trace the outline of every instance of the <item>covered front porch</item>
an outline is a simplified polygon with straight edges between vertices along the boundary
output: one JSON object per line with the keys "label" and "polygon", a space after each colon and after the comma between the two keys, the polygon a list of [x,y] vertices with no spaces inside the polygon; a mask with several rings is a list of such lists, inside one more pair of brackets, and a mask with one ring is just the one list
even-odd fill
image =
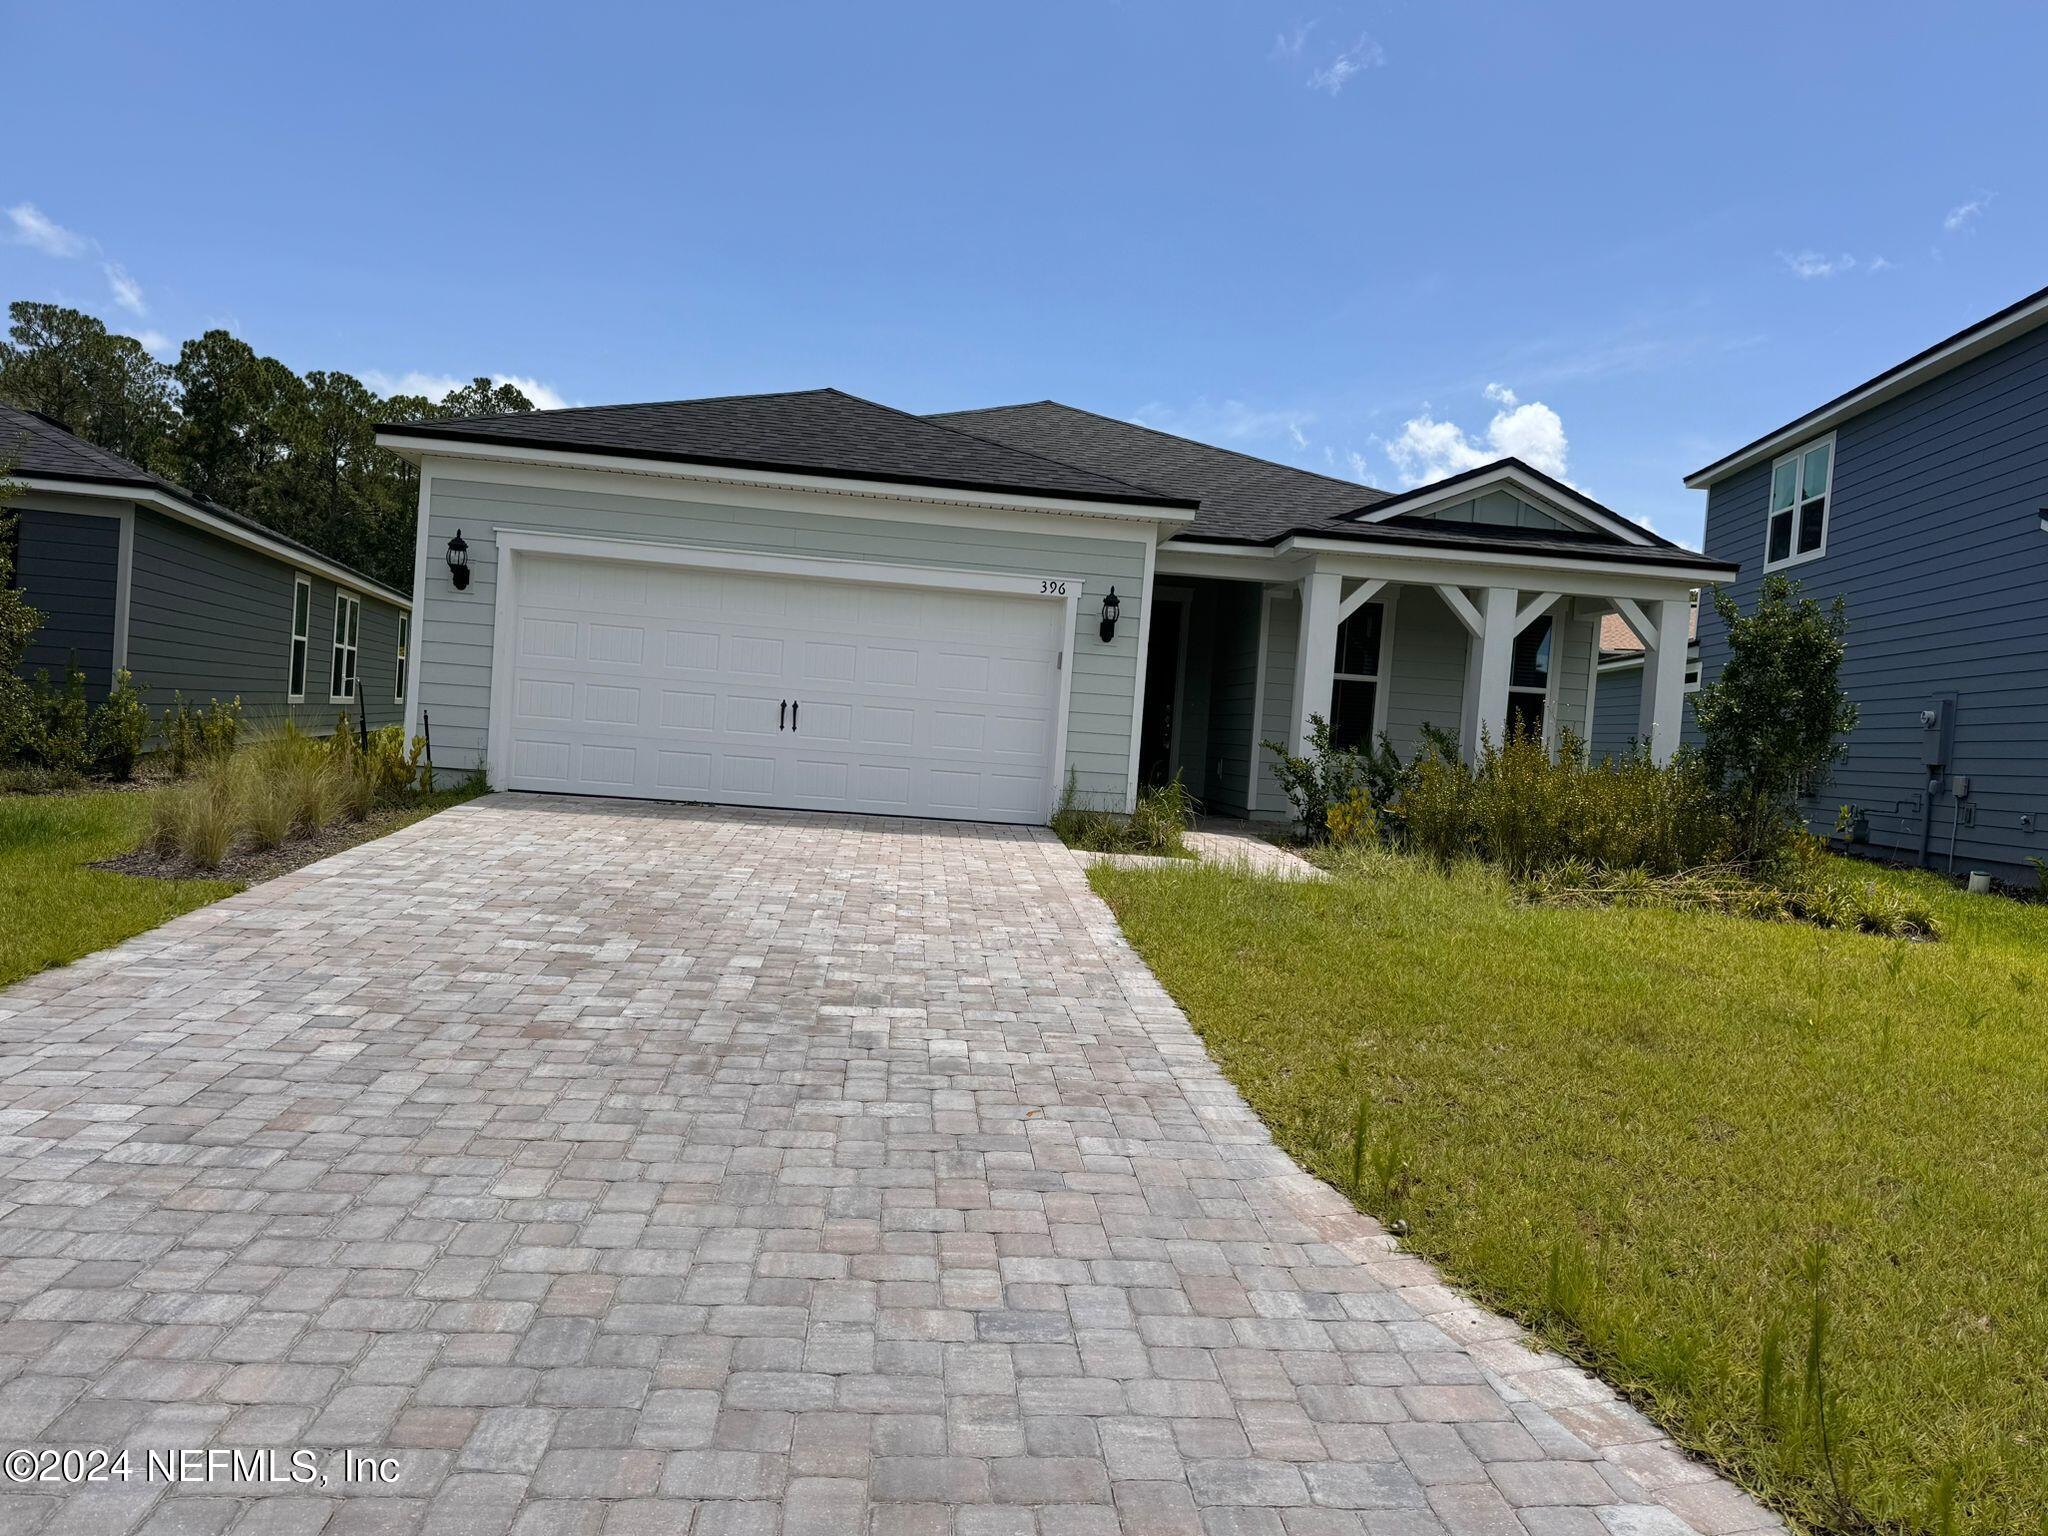
{"label": "covered front porch", "polygon": [[1141,702],[1138,781],[1149,786],[1177,775],[1211,813],[1270,819],[1292,815],[1264,740],[1304,750],[1313,715],[1328,718],[1337,745],[1363,749],[1386,737],[1404,758],[1415,754],[1432,728],[1455,737],[1468,759],[1513,731],[1537,732],[1554,747],[1564,732],[1588,740],[1597,703],[1599,639],[1603,618],[1618,613],[1645,645],[1644,683],[1632,734],[1661,762],[1676,750],[1682,720],[1689,611],[1695,582],[1682,571],[1559,556],[1451,558],[1442,549],[1304,548],[1298,540],[1280,549],[1162,550],[1152,589]]}

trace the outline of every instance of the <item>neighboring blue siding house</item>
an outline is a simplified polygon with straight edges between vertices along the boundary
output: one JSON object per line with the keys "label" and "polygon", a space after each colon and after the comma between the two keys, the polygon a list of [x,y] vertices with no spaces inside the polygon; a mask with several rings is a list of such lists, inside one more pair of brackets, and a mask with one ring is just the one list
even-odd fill
{"label": "neighboring blue siding house", "polygon": [[405,596],[253,521],[209,503],[74,435],[40,414],[0,405],[0,467],[19,491],[4,504],[14,523],[14,583],[44,618],[25,665],[59,680],[75,656],[93,702],[105,698],[115,670],[129,670],[153,713],[160,715],[179,693],[190,706],[239,697],[250,729],[292,720],[315,733],[329,732],[342,711],[374,728],[403,719],[411,604]]}
{"label": "neighboring blue siding house", "polygon": [[[1747,610],[1766,572],[1797,578],[1811,597],[1846,599],[1849,634],[1843,682],[1861,711],[1846,760],[1804,808],[1815,831],[1831,831],[1844,804],[1865,815],[1872,847],[1940,869],[1984,869],[2015,882],[2037,878],[2031,859],[2048,858],[2048,290],[2042,290],[1693,474],[1685,483],[1708,491],[1705,552],[1743,567],[1727,591]],[[1726,654],[1726,632],[1708,605],[1699,622],[1702,663],[1710,682]]]}

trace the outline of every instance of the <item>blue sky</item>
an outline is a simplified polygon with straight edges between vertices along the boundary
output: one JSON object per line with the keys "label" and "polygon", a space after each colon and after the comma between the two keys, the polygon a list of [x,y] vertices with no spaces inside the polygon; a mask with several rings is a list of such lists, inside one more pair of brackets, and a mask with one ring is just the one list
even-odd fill
{"label": "blue sky", "polygon": [[57,6],[0,4],[0,51],[36,65],[8,70],[0,181],[0,297],[72,302],[155,342],[222,324],[297,368],[343,368],[381,385],[486,372],[539,382],[548,398],[588,403],[832,385],[919,411],[1049,397],[1391,488],[1513,448],[1674,537],[1697,540],[1702,504],[1682,474],[2048,281],[2039,76],[2048,12],[2036,6],[1239,4],[584,6]]}

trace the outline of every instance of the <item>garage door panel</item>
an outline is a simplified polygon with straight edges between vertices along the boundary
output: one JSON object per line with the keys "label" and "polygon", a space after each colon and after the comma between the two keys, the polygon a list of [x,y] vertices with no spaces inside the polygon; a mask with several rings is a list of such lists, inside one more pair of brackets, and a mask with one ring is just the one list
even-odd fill
{"label": "garage door panel", "polygon": [[861,660],[861,681],[878,687],[891,688],[915,688],[919,679],[919,654],[914,650],[870,644],[863,649]]}
{"label": "garage door panel", "polygon": [[584,690],[582,718],[596,724],[633,726],[641,723],[641,691],[637,688],[614,685],[590,684]]}
{"label": "garage door panel", "polygon": [[859,707],[855,713],[855,742],[861,745],[888,748],[908,748],[914,744],[917,713],[911,708],[868,703]]}
{"label": "garage door panel", "polygon": [[661,696],[659,723],[664,729],[682,731],[710,731],[716,729],[718,697],[714,692],[701,691],[664,690]]}
{"label": "garage door panel", "polygon": [[865,763],[856,769],[856,796],[861,808],[888,811],[901,811],[910,809],[912,772],[905,766]]}
{"label": "garage door panel", "polygon": [[701,671],[715,671],[719,668],[721,649],[719,632],[708,629],[669,629],[664,637],[663,664],[668,670]]}
{"label": "garage door panel", "polygon": [[[621,561],[521,556],[508,763],[513,787],[729,800],[760,805],[1036,821],[1048,810],[1064,606],[1023,598],[920,588],[639,566]],[[785,707],[800,702],[799,722],[792,726]]]}
{"label": "garage door panel", "polygon": [[578,655],[579,627],[573,619],[556,619],[536,617],[523,617],[518,630],[518,654],[520,658],[574,660]]}
{"label": "garage door panel", "polygon": [[576,772],[579,779],[588,784],[619,790],[635,789],[636,750],[629,746],[583,742],[576,749]]}
{"label": "garage door panel", "polygon": [[727,638],[724,654],[726,670],[743,676],[783,678],[785,663],[785,642],[779,638],[735,633]]}
{"label": "garage door panel", "polygon": [[569,721],[575,717],[575,685],[569,682],[534,678],[520,678],[514,688],[514,709],[518,720]]}
{"label": "garage door panel", "polygon": [[645,630],[638,626],[594,623],[589,626],[586,653],[590,660],[595,663],[637,667],[641,665],[645,647]]}
{"label": "garage door panel", "polygon": [[711,753],[664,750],[656,752],[654,785],[659,790],[685,795],[709,793],[713,785],[713,757]]}
{"label": "garage door panel", "polygon": [[750,693],[737,693],[726,696],[722,713],[723,729],[727,732],[754,736],[784,734],[787,700]]}

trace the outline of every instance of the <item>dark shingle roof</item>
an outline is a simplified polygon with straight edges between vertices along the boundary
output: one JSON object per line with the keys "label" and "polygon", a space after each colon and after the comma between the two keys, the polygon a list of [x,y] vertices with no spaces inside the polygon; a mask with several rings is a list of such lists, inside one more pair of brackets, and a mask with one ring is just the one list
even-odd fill
{"label": "dark shingle roof", "polygon": [[1360,484],[1291,467],[1047,400],[1028,404],[943,413],[932,419],[1103,473],[1135,480],[1200,502],[1196,520],[1179,536],[1259,542],[1336,519],[1387,499],[1387,493]]}
{"label": "dark shingle roof", "polygon": [[38,413],[0,403],[0,465],[12,464],[17,473],[147,486],[156,484],[155,478],[133,463],[74,435],[51,419]]}
{"label": "dark shingle roof", "polygon": [[829,388],[797,392],[566,409],[447,421],[400,423],[379,428],[405,437],[579,451],[729,468],[800,471],[875,481],[1085,499],[1100,502],[1193,508],[1194,499],[1153,483],[1095,470],[976,433],[970,424],[954,424],[906,413]]}
{"label": "dark shingle roof", "polygon": [[[1713,564],[1644,528],[1649,545],[1631,545],[1612,533],[1448,523],[1429,518],[1395,515],[1382,522],[1351,521],[1353,514],[1391,509],[1408,500],[1438,495],[1448,486],[1499,469],[1498,462],[1410,491],[1394,493],[1288,466],[1050,401],[947,413],[935,418],[1044,454],[1197,498],[1201,505],[1193,524],[1176,531],[1175,539],[1271,545],[1294,533],[1346,540],[1496,552],[1596,556],[1604,561],[1668,564],[1679,554],[1687,565]],[[1519,460],[1505,461],[1561,493],[1590,500]],[[1603,507],[1601,511],[1621,522],[1627,520]]]}
{"label": "dark shingle roof", "polygon": [[354,578],[361,585],[409,606],[411,597],[247,516],[208,501],[118,455],[84,440],[42,414],[0,403],[0,466],[19,476],[155,492],[244,529],[289,552],[311,557]]}

